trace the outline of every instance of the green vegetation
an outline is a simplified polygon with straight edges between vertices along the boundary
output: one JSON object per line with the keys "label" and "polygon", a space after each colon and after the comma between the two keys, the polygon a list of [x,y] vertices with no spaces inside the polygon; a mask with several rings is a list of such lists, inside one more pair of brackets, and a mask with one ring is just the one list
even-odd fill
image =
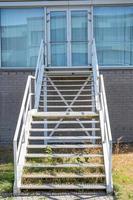
{"label": "green vegetation", "polygon": [[[115,148],[115,153],[113,156],[113,180],[116,197],[117,200],[132,200],[133,198],[133,148],[128,150],[125,146],[123,151],[119,150],[119,148]],[[4,149],[4,151],[0,150],[0,163],[1,161],[0,168],[0,193],[3,193],[12,192],[13,184],[13,177],[14,179],[13,172],[13,165],[11,161],[12,161],[12,151],[9,149]],[[33,171],[35,170],[31,171],[35,173],[37,172],[49,174],[54,175],[61,173],[71,173],[80,174],[85,173],[85,174],[94,172],[95,173],[96,171],[93,169],[86,171],[82,170],[79,168],[73,168],[69,169],[58,169],[54,170],[48,169],[40,169]],[[49,147],[44,153],[51,155],[52,151]],[[31,173],[30,169],[26,168],[25,171],[26,174]],[[103,169],[102,169],[97,172],[102,173],[103,171]],[[13,198],[11,197],[5,199],[10,200]],[[51,163],[51,158],[49,155],[49,160]],[[4,197],[0,197],[1,200]],[[46,181],[44,180],[46,179],[42,180],[40,181]]]}
{"label": "green vegetation", "polygon": [[121,200],[132,200],[133,198],[133,153],[124,153],[122,154],[117,154],[113,156],[113,177],[114,187],[116,195],[116,199]]}
{"label": "green vegetation", "polygon": [[1,164],[0,167],[0,193],[7,192],[12,192],[13,178],[14,180],[13,171],[13,164],[11,163],[7,164]]}
{"label": "green vegetation", "polygon": [[13,182],[14,177],[13,170],[12,155],[12,149],[9,147],[5,148],[1,148],[0,151],[0,193],[12,192]]}

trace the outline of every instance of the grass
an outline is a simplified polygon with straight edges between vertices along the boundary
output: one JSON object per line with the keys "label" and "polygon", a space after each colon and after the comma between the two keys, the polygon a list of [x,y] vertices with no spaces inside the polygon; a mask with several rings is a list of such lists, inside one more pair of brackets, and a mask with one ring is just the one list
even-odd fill
{"label": "grass", "polygon": [[13,170],[12,156],[12,152],[11,148],[7,147],[8,148],[1,148],[0,151],[0,193],[3,193],[12,192],[13,184],[14,177]]}
{"label": "grass", "polygon": [[[117,200],[132,200],[133,198],[133,147],[129,148],[129,147],[125,145],[123,146],[116,145],[113,156],[113,180],[116,197]],[[3,193],[12,192],[13,184],[13,171],[12,156],[11,149],[5,149],[0,151],[0,193]],[[6,151],[6,155],[5,153]],[[1,196],[0,198],[1,200]]]}
{"label": "grass", "polygon": [[0,193],[11,192],[12,192],[13,178],[14,180],[13,169],[13,164],[11,163],[7,163],[9,164],[1,164],[0,167]]}
{"label": "grass", "polygon": [[116,197],[116,199],[121,200],[133,200],[133,147],[129,147],[129,150],[126,145],[122,147],[123,148],[117,146],[115,154],[113,156],[113,180]]}

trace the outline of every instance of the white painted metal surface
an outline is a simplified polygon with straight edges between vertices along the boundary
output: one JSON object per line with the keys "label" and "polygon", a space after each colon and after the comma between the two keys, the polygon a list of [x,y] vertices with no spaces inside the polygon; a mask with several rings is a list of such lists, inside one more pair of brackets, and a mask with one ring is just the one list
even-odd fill
{"label": "white painted metal surface", "polygon": [[[25,90],[22,103],[20,112],[14,137],[13,143],[14,153],[14,172],[15,176],[14,187],[14,193],[18,193],[20,186],[21,182],[22,170],[23,168],[26,151],[26,149],[28,141],[29,132],[31,120],[31,115],[30,111],[34,108],[36,108],[37,109],[39,105],[40,94],[41,90],[41,86],[43,77],[44,69],[44,43],[42,39],[41,43],[38,57],[36,69],[35,77],[31,76],[29,76],[27,81]],[[34,84],[35,88],[34,87],[35,92],[33,93],[32,94],[33,86]],[[32,99],[34,95],[35,100],[35,104]]]}
{"label": "white painted metal surface", "polygon": [[110,125],[109,118],[108,110],[107,106],[107,102],[106,98],[104,82],[103,77],[103,75],[100,75],[100,107],[100,117],[101,133],[103,146],[104,158],[105,168],[106,176],[107,192],[112,192],[113,188],[112,177],[112,138]]}
{"label": "white painted metal surface", "polygon": [[[95,42],[93,39],[92,46],[92,54],[93,78],[90,79],[90,74],[86,72],[85,76],[81,72],[81,75],[84,80],[81,85],[75,83],[73,84],[78,85],[79,89],[74,95],[63,95],[58,86],[58,79],[62,81],[62,74],[68,81],[70,73],[65,74],[65,71],[60,73],[56,72],[51,75],[50,72],[45,73],[44,58],[44,43],[42,40],[40,47],[36,70],[35,77],[29,76],[27,82],[22,104],[18,121],[14,138],[14,170],[15,176],[14,193],[19,193],[21,189],[54,189],[69,189],[71,185],[47,185],[49,184],[41,185],[31,185],[30,187],[21,183],[23,167],[32,168],[69,168],[73,167],[94,168],[102,167],[106,172],[101,175],[106,177],[106,184],[96,185],[83,185],[83,189],[106,189],[108,193],[112,191],[112,163],[111,159],[112,155],[112,141],[110,125],[105,90],[103,76],[99,74]],[[48,158],[46,157],[57,158],[77,158],[81,157],[86,158],[100,158],[104,157],[104,163],[85,163],[87,162],[79,163],[60,163],[52,164],[25,162],[26,159],[40,158]],[[39,152],[28,153],[27,150],[38,150],[49,147],[52,149],[70,149],[74,148],[80,150],[87,148],[101,148],[103,145],[103,153],[85,153],[81,154],[69,153],[54,153],[49,155],[46,153]],[[64,106],[60,105],[50,106],[46,106],[47,98],[53,95],[47,95],[47,83],[51,84],[52,87],[60,98],[60,101],[64,103]],[[77,98],[80,96],[85,97],[90,96],[95,98],[91,98],[91,105],[83,106],[87,109],[84,112],[74,111],[75,105],[72,105],[77,101],[81,101]],[[94,94],[89,91],[87,95],[82,95],[81,93],[87,85],[88,82],[94,85]],[[54,111],[48,112],[49,107],[65,108],[65,112]],[[72,134],[64,135],[53,135],[56,132],[61,132],[63,134],[67,131]],[[96,110],[94,109],[88,112],[88,108],[93,105],[95,106],[96,102]],[[72,185],[72,189],[82,189],[82,187]],[[80,79],[80,70],[78,70],[78,74],[73,76]],[[87,134],[80,136],[77,134],[83,131]],[[86,102],[82,99],[81,103],[83,103],[77,107],[82,108],[82,104]],[[58,126],[61,125],[71,125],[67,128]],[[42,112],[38,111],[40,106],[44,108]],[[35,83],[35,92],[32,92],[32,88]],[[32,102],[32,96],[36,96],[34,102]],[[44,88],[44,93],[41,93],[41,89]],[[57,83],[51,78],[57,79]],[[64,97],[72,97],[68,100]],[[76,128],[76,122],[80,126]],[[50,129],[51,124],[55,125]],[[72,135],[75,131],[77,135]],[[86,125],[91,125],[93,126],[86,127]],[[74,127],[70,127],[73,123]],[[100,127],[96,126],[100,123]],[[43,135],[39,135],[42,131]],[[43,141],[43,143],[39,143],[39,141]],[[39,128],[35,127],[39,125]]]}
{"label": "white painted metal surface", "polygon": [[29,76],[27,82],[25,90],[23,99],[19,116],[15,133],[13,142],[14,152],[14,173],[15,177],[14,188],[14,192],[18,192],[20,186],[22,171],[24,163],[24,158],[26,153],[26,149],[28,138],[30,121],[31,119],[30,112],[29,112],[32,108],[32,95],[33,95],[31,90],[32,84],[32,80],[35,78],[31,76]]}
{"label": "white painted metal surface", "polygon": [[40,96],[42,83],[43,78],[44,74],[44,47],[45,49],[44,45],[44,41],[42,39],[41,43],[38,56],[36,69],[35,76],[35,107],[34,105],[35,109],[38,109]]}
{"label": "white painted metal surface", "polygon": [[34,190],[44,189],[61,190],[61,189],[64,190],[84,189],[96,189],[101,190],[99,189],[104,189],[107,187],[103,184],[92,184],[94,185],[90,184],[68,184],[70,185],[64,184],[60,185],[54,184],[46,184],[44,185],[39,185],[41,186],[37,185],[23,185],[22,184],[21,189],[30,189],[32,188]]}
{"label": "white painted metal surface", "polygon": [[[64,44],[66,45],[67,52],[65,53],[67,54],[66,57],[67,57],[65,67],[74,68],[80,67],[80,65],[78,66],[72,65],[72,43],[75,41],[72,41],[72,11],[87,11],[88,15],[87,18],[87,26],[88,28],[87,33],[88,37],[86,42],[88,47],[87,48],[87,52],[88,56],[87,57],[88,61],[86,67],[90,65],[91,65],[91,49],[92,31],[92,19],[91,6],[86,7],[85,5],[84,7],[84,2],[82,1],[82,3],[79,0],[77,4],[74,3],[75,6],[69,7],[65,6],[64,8],[65,2],[65,1],[59,2],[64,6],[56,7],[55,8],[55,3],[57,2],[53,2],[53,7],[51,3],[51,6],[47,8],[47,20],[48,34],[47,32],[48,38],[47,44],[48,46],[48,66],[51,67],[51,66],[55,68],[57,67],[61,68],[61,66],[53,66],[51,58],[52,57],[51,55],[52,53],[51,44],[55,44],[55,40],[54,42],[52,42],[51,37],[51,12],[64,12],[66,15],[66,40]],[[69,1],[71,2],[67,2],[67,5],[71,4],[73,2]],[[77,6],[78,4],[79,4],[79,6]],[[62,67],[64,67],[63,65]],[[57,43],[58,45],[58,42]],[[66,72],[67,74],[67,71]]]}
{"label": "white painted metal surface", "polygon": [[94,88],[95,95],[96,107],[99,112],[100,107],[99,102],[99,70],[97,56],[96,48],[95,39],[93,39],[92,44],[92,59],[93,73]]}
{"label": "white painted metal surface", "polygon": [[37,6],[42,7],[40,6],[44,7],[47,6],[45,7],[62,6],[79,6],[77,5],[81,6],[96,5],[117,5],[124,4],[122,5],[129,4],[133,4],[133,1],[131,0],[107,0],[109,1],[103,0],[96,0],[80,1],[82,0],[76,1],[71,1],[65,0],[67,1],[31,1],[27,2],[29,1],[17,2],[0,2],[0,7],[3,8],[8,7],[6,8],[13,7],[39,7]]}

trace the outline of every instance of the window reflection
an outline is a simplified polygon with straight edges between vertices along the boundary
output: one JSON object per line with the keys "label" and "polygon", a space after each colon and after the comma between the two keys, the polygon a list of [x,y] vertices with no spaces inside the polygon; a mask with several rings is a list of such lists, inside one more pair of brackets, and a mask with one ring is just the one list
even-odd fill
{"label": "window reflection", "polygon": [[72,11],[71,14],[71,19],[72,39],[72,65],[75,66],[84,66],[88,65],[88,11],[81,11],[77,10],[79,11]]}
{"label": "window reflection", "polygon": [[43,15],[44,17],[43,9],[1,9],[1,37],[2,53],[2,67],[35,67],[37,59],[38,52],[41,40],[44,36],[44,20]]}
{"label": "window reflection", "polygon": [[94,30],[96,41],[98,56],[98,60],[100,65],[109,65],[114,66],[118,65],[122,66],[127,65],[133,65],[133,6],[128,6],[130,7],[95,7],[94,10]]}
{"label": "window reflection", "polygon": [[54,66],[67,66],[67,22],[66,11],[51,11],[50,16],[50,33],[51,51],[51,65]]}

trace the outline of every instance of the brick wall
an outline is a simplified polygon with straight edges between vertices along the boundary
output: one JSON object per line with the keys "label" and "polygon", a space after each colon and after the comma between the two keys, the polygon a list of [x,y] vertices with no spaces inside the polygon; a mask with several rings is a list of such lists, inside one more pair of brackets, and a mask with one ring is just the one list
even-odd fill
{"label": "brick wall", "polygon": [[0,71],[0,144],[7,144],[12,143],[12,141],[17,122],[18,116],[20,109],[21,104],[25,86],[26,84],[27,76],[33,72],[26,71],[28,72],[20,71],[19,72],[13,71]]}
{"label": "brick wall", "polygon": [[133,70],[129,69],[118,70],[114,69],[116,70],[101,70],[101,73],[103,73],[104,77],[108,105],[110,118],[111,127],[112,131],[113,139],[115,142],[118,138],[122,137],[122,141],[127,142],[133,142]]}
{"label": "brick wall", "polygon": [[[123,136],[123,141],[128,142],[133,142],[133,70],[100,70],[104,75],[105,84],[109,111],[113,140],[116,141],[119,137]],[[29,74],[33,74],[33,71],[0,71],[0,144],[12,144],[12,141],[19,113],[27,77]]]}

